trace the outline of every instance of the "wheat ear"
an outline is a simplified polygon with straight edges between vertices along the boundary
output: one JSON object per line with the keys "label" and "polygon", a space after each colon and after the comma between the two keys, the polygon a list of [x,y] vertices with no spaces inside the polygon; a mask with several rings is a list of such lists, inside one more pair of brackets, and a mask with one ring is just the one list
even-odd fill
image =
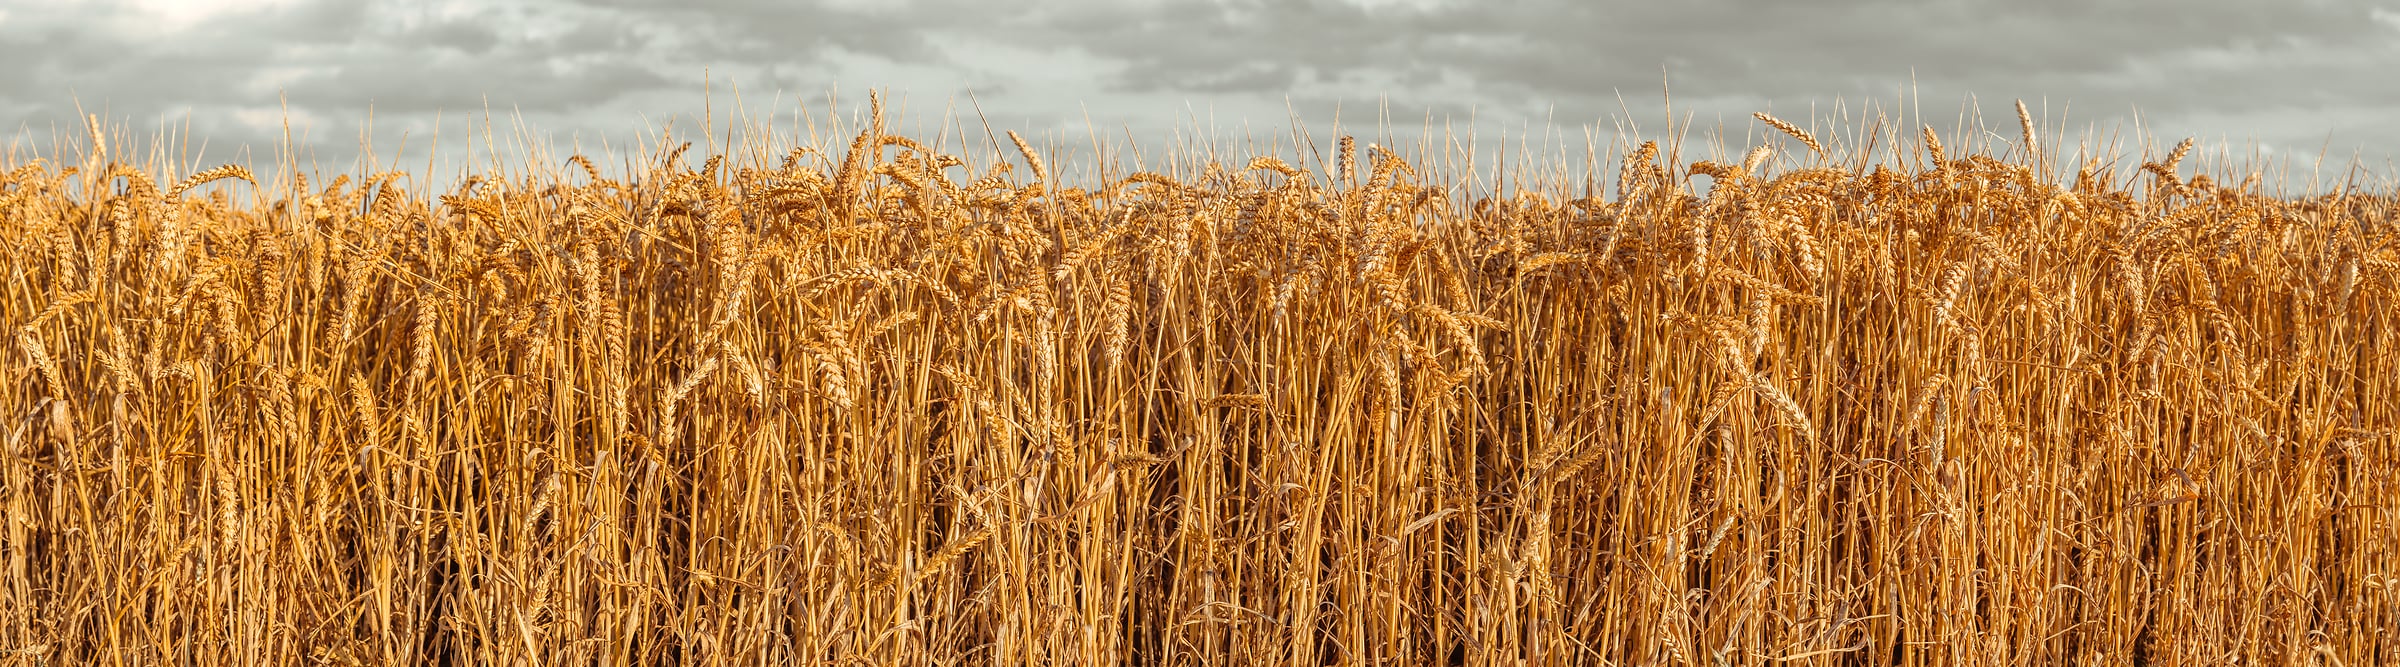
{"label": "wheat ear", "polygon": [[1794,137],[1806,145],[1814,152],[1822,156],[1826,154],[1822,145],[1810,134],[1797,126],[1764,112],[1755,112],[1754,116],[1766,124]]}

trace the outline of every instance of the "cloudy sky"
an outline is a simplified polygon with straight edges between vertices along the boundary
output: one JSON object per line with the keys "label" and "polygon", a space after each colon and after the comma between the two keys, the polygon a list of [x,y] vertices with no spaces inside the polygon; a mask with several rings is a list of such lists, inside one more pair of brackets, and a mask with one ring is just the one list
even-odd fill
{"label": "cloudy sky", "polygon": [[832,122],[853,120],[869,89],[882,89],[905,132],[988,149],[984,125],[1088,151],[1093,135],[1155,155],[1180,141],[1287,138],[1296,119],[1325,145],[1335,120],[1364,140],[1421,137],[1425,124],[1477,137],[1475,153],[1497,160],[1502,139],[1580,164],[1586,149],[1625,136],[1658,137],[1669,119],[1662,83],[1695,142],[1722,127],[1730,152],[1764,139],[1749,112],[1765,110],[1833,136],[1879,110],[1951,131],[1978,109],[1997,131],[1981,136],[2003,150],[2016,139],[2013,102],[2025,99],[2053,135],[2116,134],[2134,151],[2137,127],[2157,147],[2194,135],[2208,147],[2307,165],[2318,159],[2389,175],[2400,131],[2400,0],[1829,0],[1638,2],[1611,0],[1053,0],[1042,2],[858,0],[0,0],[0,142],[42,156],[81,134],[83,112],[137,132],[188,131],[190,163],[272,159],[287,120],[318,167],[356,169],[362,132],[382,160],[423,172],[437,130],[442,171],[480,150],[487,116],[503,151],[527,129],[563,156],[572,142],[622,153],[672,121],[681,140],[698,137],[706,107],[721,135],[737,91],[752,120],[806,141],[811,129],[839,146]]}

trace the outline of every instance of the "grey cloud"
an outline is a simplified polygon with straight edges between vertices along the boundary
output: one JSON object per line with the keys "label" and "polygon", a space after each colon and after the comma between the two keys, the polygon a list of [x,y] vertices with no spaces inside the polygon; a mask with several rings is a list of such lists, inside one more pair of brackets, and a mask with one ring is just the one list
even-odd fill
{"label": "grey cloud", "polygon": [[963,11],[980,5],[961,3],[939,5],[902,2],[879,3],[857,9],[834,7],[821,3],[797,3],[762,0],[694,0],[683,2],[647,2],[640,0],[564,0],[571,5],[609,9],[642,16],[694,37],[685,55],[701,54],[744,59],[748,63],[761,64],[834,49],[899,61],[926,61],[936,57],[924,31],[942,26],[946,17],[964,17]]}
{"label": "grey cloud", "polygon": [[[2400,0],[2116,0],[1935,1],[1835,0],[1642,2],[1575,0],[1346,2],[1338,0],[1076,0],[1006,3],[967,0],[792,2],[764,0],[500,0],[488,3],[314,0],[250,7],[167,32],[145,27],[129,5],[100,2],[69,7],[0,0],[0,128],[81,127],[74,102],[140,124],[187,113],[220,143],[272,145],[254,116],[287,97],[295,114],[336,124],[316,130],[327,137],[375,112],[378,131],[429,131],[435,114],[518,113],[545,134],[627,140],[630,127],[698,114],[706,70],[723,106],[727,86],[791,110],[801,94],[817,114],[850,113],[869,85],[913,101],[912,123],[935,122],[945,108],[977,125],[964,93],[972,89],[995,126],[1080,136],[1087,111],[1096,127],[1161,139],[1216,110],[1220,120],[1282,131],[1292,114],[1315,126],[1339,108],[1346,128],[1385,110],[1396,125],[1464,123],[1533,127],[1554,120],[1569,131],[1628,112],[1647,130],[1663,117],[1661,76],[1671,82],[1678,112],[1755,137],[1747,113],[1764,108],[1797,120],[1833,106],[1916,109],[1942,128],[1972,94],[2010,126],[2008,101],[2023,97],[2054,124],[2127,123],[2138,108],[2145,127],[2169,135],[2260,139],[2286,151],[2358,144],[2375,157],[2400,144],[2400,126],[2375,120],[2400,115],[2400,87],[2377,84],[2400,64]],[[844,109],[824,109],[822,93],[839,88]]]}
{"label": "grey cloud", "polygon": [[582,66],[533,60],[443,58],[436,62],[407,62],[397,59],[367,59],[324,70],[286,84],[292,101],[307,106],[406,113],[477,109],[489,104],[501,108],[537,111],[560,111],[610,102],[631,93],[670,86],[671,80],[636,63],[606,61]]}
{"label": "grey cloud", "polygon": [[495,48],[501,44],[502,38],[495,29],[477,22],[462,20],[451,20],[428,26],[417,31],[415,36],[423,40],[424,44],[435,46],[469,56],[482,56],[491,54]]}

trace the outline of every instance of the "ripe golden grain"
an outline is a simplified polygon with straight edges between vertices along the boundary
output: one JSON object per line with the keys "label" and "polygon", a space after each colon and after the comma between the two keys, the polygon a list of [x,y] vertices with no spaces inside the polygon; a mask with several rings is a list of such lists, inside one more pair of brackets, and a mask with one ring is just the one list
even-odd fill
{"label": "ripe golden grain", "polygon": [[1931,126],[1923,126],[1922,135],[1922,142],[1932,161],[1936,172],[1947,172],[1949,162],[1946,156],[1939,136]]}
{"label": "ripe golden grain", "polygon": [[[1766,124],[1799,140],[1821,157],[1826,155],[1824,147],[1809,133],[1795,125],[1782,120],[1764,112],[1755,112],[1753,116]],[[1745,171],[1749,170],[1746,165]]]}
{"label": "ripe golden grain", "polygon": [[1773,146],[1762,145],[1752,149],[1746,155],[1741,168],[1743,175],[1752,174],[1774,154]]}
{"label": "ripe golden grain", "polygon": [[[1075,184],[1079,158],[1010,134],[1031,176],[885,130],[875,96],[848,152],[753,144],[685,166],[686,143],[620,176],[589,156],[420,196],[390,173],[317,178],[216,167],[157,191],[158,165],[116,165],[127,142],[96,121],[85,153],[0,165],[0,320],[17,338],[0,442],[0,651],[39,662],[466,664],[1619,664],[1800,661],[1869,665],[2332,660],[2392,664],[2388,564],[2400,559],[2400,522],[2371,501],[2400,495],[2400,389],[2387,313],[2400,309],[2400,243],[2389,193],[2273,199],[2241,170],[2177,178],[2180,162],[2215,163],[2188,141],[2124,182],[2091,157],[2071,184],[2048,182],[2030,113],[2018,113],[2027,162],[1951,153],[1924,127],[1925,160],[1892,150],[1836,155],[1795,126],[1758,116],[1815,151],[1810,168],[1785,172],[1763,145],[1735,164],[1677,164],[1646,140],[1625,154],[1614,201],[1524,171],[1513,194],[1468,195],[1435,143],[1409,151],[1344,141],[1327,174],[1299,170],[1277,155],[1168,155],[1166,169]],[[238,177],[255,199],[203,185]]]}
{"label": "ripe golden grain", "polygon": [[1012,130],[1006,134],[1025,159],[1035,176],[1037,184],[1051,182],[1049,169],[1038,152],[1033,149],[1019,134]]}
{"label": "ripe golden grain", "polygon": [[2041,148],[2038,140],[2035,123],[2022,99],[2016,101],[2015,107],[2021,128],[2021,142],[2027,156],[2027,162],[2038,169],[2045,165]]}

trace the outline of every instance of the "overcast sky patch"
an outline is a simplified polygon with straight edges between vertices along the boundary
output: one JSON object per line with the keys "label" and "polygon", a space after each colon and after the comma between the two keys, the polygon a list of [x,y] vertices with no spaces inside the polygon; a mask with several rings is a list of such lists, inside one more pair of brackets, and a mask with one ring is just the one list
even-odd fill
{"label": "overcast sky patch", "polygon": [[982,122],[1072,146],[1096,135],[1154,146],[1205,135],[1194,124],[1285,134],[1295,116],[1326,144],[1337,108],[1346,131],[1368,134],[1386,113],[1394,136],[1417,137],[1426,127],[1551,138],[1580,148],[1587,128],[1613,140],[1621,127],[1665,128],[1667,85],[1677,112],[1703,130],[1724,126],[1729,144],[1768,140],[1747,114],[1765,109],[1796,122],[1832,122],[1834,108],[1904,113],[1948,131],[1965,112],[2013,130],[2013,101],[2022,98],[2071,141],[2087,128],[2130,135],[2138,124],[2152,147],[2195,136],[2213,146],[2387,167],[2400,141],[2400,88],[2385,82],[2400,65],[2400,0],[1903,2],[1896,0],[1658,3],[1622,1],[1290,0],[990,2],[969,1],[523,0],[409,2],[313,0],[0,0],[0,129],[21,150],[47,150],[54,131],[80,131],[84,112],[136,129],[185,126],[206,138],[214,161],[272,154],[289,116],[319,165],[351,169],[371,111],[377,154],[442,133],[445,146],[490,122],[505,133],[522,123],[552,141],[630,147],[673,119],[684,139],[732,120],[735,89],[751,118],[805,139],[811,110],[822,136],[834,115],[850,118],[874,86],[908,109],[899,127],[971,129],[946,139],[990,146]]}

